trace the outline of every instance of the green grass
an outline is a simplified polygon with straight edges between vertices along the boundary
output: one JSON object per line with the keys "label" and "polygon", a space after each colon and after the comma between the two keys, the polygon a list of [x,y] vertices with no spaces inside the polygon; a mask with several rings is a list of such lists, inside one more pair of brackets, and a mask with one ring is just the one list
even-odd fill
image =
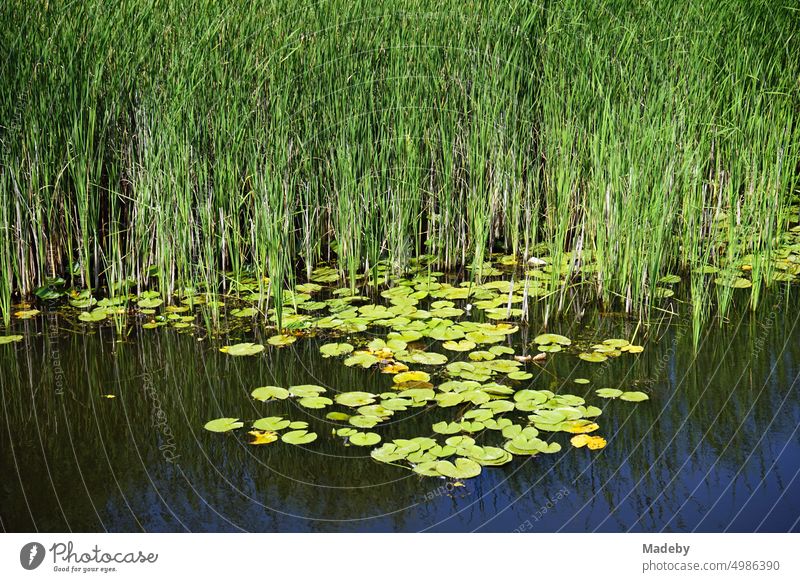
{"label": "green grass", "polygon": [[[800,12],[784,3],[696,0],[689,3],[561,0],[548,2],[376,1],[54,1],[8,0],[0,6],[2,59],[0,68],[0,311],[7,322],[13,293],[24,297],[51,275],[72,277],[71,284],[115,290],[128,279],[139,289],[158,288],[166,297],[191,284],[219,293],[245,273],[256,273],[279,308],[284,289],[320,262],[334,257],[348,283],[386,258],[399,270],[413,257],[433,252],[443,269],[481,265],[489,251],[548,256],[582,279],[585,293],[644,317],[651,310],[657,279],[670,272],[689,272],[696,319],[706,318],[712,301],[725,313],[733,298],[729,287],[710,288],[697,266],[735,267],[743,261],[752,263],[752,305],[772,276],[771,255],[790,218],[791,195],[798,176],[800,45]],[[552,298],[554,311],[566,307],[566,287]]]}

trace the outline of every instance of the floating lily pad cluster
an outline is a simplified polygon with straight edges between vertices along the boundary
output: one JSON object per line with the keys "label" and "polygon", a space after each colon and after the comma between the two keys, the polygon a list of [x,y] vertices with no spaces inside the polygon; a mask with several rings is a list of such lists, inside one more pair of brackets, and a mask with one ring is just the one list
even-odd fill
{"label": "floating lily pad cluster", "polygon": [[635,345],[624,339],[607,339],[600,343],[591,346],[591,351],[581,352],[578,357],[584,361],[596,363],[603,362],[610,358],[615,358],[627,354],[637,354],[643,351],[643,346]]}
{"label": "floating lily pad cluster", "polygon": [[[600,430],[596,419],[603,412],[577,395],[535,389],[524,382],[533,379],[532,356],[516,355],[508,339],[520,329],[513,321],[496,321],[515,317],[511,306],[521,303],[520,282],[493,281],[480,285],[440,283],[437,274],[402,278],[380,293],[384,302],[378,304],[347,289],[331,289],[329,298],[313,299],[336,274],[323,268],[312,273],[312,282],[298,287],[285,314],[293,326],[336,337],[320,346],[321,357],[339,359],[345,367],[374,368],[391,377],[380,390],[348,389],[328,396],[326,388],[317,385],[265,386],[252,390],[253,399],[266,403],[293,398],[299,406],[324,412],[324,417],[336,425],[330,434],[347,446],[372,447],[371,458],[406,468],[420,475],[463,479],[479,475],[483,467],[504,465],[517,458],[558,453],[562,444],[551,439],[560,432],[576,436],[572,445],[596,450],[605,447],[605,439],[589,434]],[[451,411],[451,419],[432,421],[428,435],[384,442],[376,427],[412,409]],[[269,416],[252,423],[253,444],[276,442],[281,429],[307,430],[281,417]],[[619,338],[593,345],[591,354],[604,358],[637,353],[643,349]],[[573,341],[562,335],[545,332],[534,339],[538,351],[552,353],[574,350]],[[241,343],[221,348],[230,355],[256,355],[266,347],[259,344]],[[286,433],[279,439],[294,445],[310,443],[318,436]],[[636,401],[636,392],[607,393],[600,389],[597,396]],[[467,303],[487,314],[490,321],[474,321]],[[277,345],[297,339],[283,334],[271,337],[266,343]],[[576,379],[576,383],[589,384],[589,379]],[[236,419],[224,419],[228,428]],[[372,338],[360,335],[370,329]]]}

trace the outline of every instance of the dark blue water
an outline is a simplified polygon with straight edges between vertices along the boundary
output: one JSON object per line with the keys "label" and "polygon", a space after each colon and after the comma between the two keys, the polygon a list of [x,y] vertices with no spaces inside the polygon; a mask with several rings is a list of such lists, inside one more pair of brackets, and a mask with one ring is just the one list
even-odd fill
{"label": "dark blue water", "polygon": [[[515,460],[505,467],[491,468],[460,486],[373,461],[365,448],[346,447],[331,435],[323,411],[306,410],[290,402],[266,405],[251,401],[248,395],[255,386],[318,383],[336,390],[386,390],[392,379],[375,371],[345,368],[339,359],[321,359],[317,340],[301,340],[286,350],[269,349],[254,358],[233,358],[220,353],[216,342],[173,330],[133,330],[123,338],[111,327],[77,326],[52,315],[13,324],[24,342],[0,346],[0,385],[2,389],[2,429],[0,433],[0,520],[4,531],[556,531],[783,532],[800,530],[800,407],[797,380],[800,375],[800,332],[796,327],[797,297],[783,298],[766,302],[757,313],[737,313],[724,325],[708,324],[695,351],[688,322],[678,321],[639,333],[645,352],[593,365],[568,354],[556,355],[524,385],[583,395],[605,411],[598,421],[609,445],[599,452],[573,448],[566,433],[554,438],[563,445],[562,453]],[[309,420],[321,438],[304,448],[277,443],[256,448],[247,444],[243,433],[219,435],[202,430],[205,421],[222,415],[252,419],[275,414]],[[385,439],[428,435],[443,411],[411,409],[377,430]],[[612,317],[593,316],[561,326],[570,337],[630,337],[636,323]],[[648,392],[652,400],[639,404],[601,400],[591,395],[595,388],[616,386]],[[524,329],[511,344],[527,341]],[[581,377],[591,380],[588,386],[571,382]],[[535,320],[529,331],[531,337],[540,331]]]}

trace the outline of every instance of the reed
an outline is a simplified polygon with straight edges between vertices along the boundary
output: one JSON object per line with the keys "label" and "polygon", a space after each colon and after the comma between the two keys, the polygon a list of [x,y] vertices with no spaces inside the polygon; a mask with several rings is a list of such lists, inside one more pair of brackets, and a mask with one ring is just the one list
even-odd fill
{"label": "reed", "polygon": [[729,286],[708,287],[707,265],[730,272],[751,265],[753,306],[774,276],[771,258],[782,233],[797,219],[792,196],[798,176],[800,45],[798,11],[783,3],[695,0],[685,7],[666,0],[643,4],[606,0],[476,2],[413,0],[301,2],[297,0],[50,1],[8,0],[0,6],[0,87],[0,312],[7,323],[13,297],[26,297],[53,275],[112,294],[129,286],[158,289],[166,298],[194,285],[213,293],[234,291],[241,276],[255,274],[265,301],[280,310],[286,289],[320,262],[334,258],[344,280],[354,287],[377,277],[360,278],[385,260],[398,272],[414,258],[430,252],[444,269],[467,267],[479,278],[488,252],[549,256],[553,284],[565,281],[560,292],[548,295],[554,312],[566,307],[566,289],[576,284],[600,302],[646,317],[658,296],[661,276],[688,272],[695,320],[707,319],[712,301],[724,315],[734,297]]}

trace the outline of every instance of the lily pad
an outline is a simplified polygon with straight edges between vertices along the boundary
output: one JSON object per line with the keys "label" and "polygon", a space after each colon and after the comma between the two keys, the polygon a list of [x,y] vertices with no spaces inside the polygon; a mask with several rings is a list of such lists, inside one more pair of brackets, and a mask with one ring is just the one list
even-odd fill
{"label": "lily pad", "polygon": [[267,417],[256,420],[253,424],[253,428],[258,430],[276,432],[284,429],[290,427],[291,421],[279,416],[273,416],[271,417]]}
{"label": "lily pad", "polygon": [[329,398],[320,396],[307,396],[309,397],[304,397],[298,400],[298,403],[302,406],[306,408],[315,409],[320,409],[324,408],[329,405],[333,404],[333,400]]}
{"label": "lily pad", "polygon": [[430,374],[422,371],[408,371],[399,373],[393,376],[393,382],[397,384],[403,384],[407,382],[424,382],[426,383],[430,381]]}
{"label": "lily pad", "polygon": [[354,392],[350,392],[338,394],[335,398],[336,402],[341,405],[356,408],[373,403],[376,399],[376,395],[371,393],[355,391]]}
{"label": "lily pad", "polygon": [[474,342],[467,340],[461,340],[459,341],[445,341],[442,345],[443,348],[448,350],[455,351],[468,351],[472,350],[477,346]]}
{"label": "lily pad", "polygon": [[369,432],[358,432],[349,437],[349,442],[356,446],[371,446],[376,444],[381,441],[381,437],[377,433]]}
{"label": "lily pad", "polygon": [[232,356],[249,356],[257,354],[261,352],[265,349],[263,345],[248,342],[246,343],[242,343],[221,347],[220,351]]}
{"label": "lily pad", "polygon": [[438,461],[435,466],[435,470],[441,475],[455,479],[465,479],[478,476],[481,472],[481,466],[473,460],[462,457],[458,457],[452,462],[446,460]]}
{"label": "lily pad", "polygon": [[623,393],[623,391],[618,389],[612,388],[602,388],[595,391],[597,395],[602,398],[616,398],[620,397]]}
{"label": "lily pad", "polygon": [[329,343],[321,346],[320,351],[325,358],[345,355],[350,353],[355,349],[350,343]]}
{"label": "lily pad", "polygon": [[358,352],[344,360],[344,365],[349,367],[360,366],[364,368],[368,368],[376,364],[381,360],[375,356],[366,352]]}
{"label": "lily pad", "polygon": [[295,430],[286,433],[281,436],[282,441],[288,444],[301,445],[311,443],[317,439],[317,434],[313,432],[309,432],[305,430]]}
{"label": "lily pad", "polygon": [[546,334],[542,334],[534,338],[534,343],[540,346],[545,345],[556,344],[564,346],[568,346],[572,343],[570,339],[562,335],[556,334],[548,333]]}
{"label": "lily pad", "polygon": [[641,402],[649,400],[649,396],[643,392],[637,391],[630,391],[622,393],[619,397],[622,400],[630,402]]}
{"label": "lily pad", "polygon": [[447,357],[442,354],[417,350],[405,354],[399,355],[398,354],[397,359],[403,362],[434,366],[435,365],[442,365],[447,363]]}
{"label": "lily pad", "polygon": [[326,389],[322,386],[310,384],[306,384],[302,385],[298,385],[292,386],[288,389],[291,395],[300,398],[317,396],[321,393],[326,392]]}
{"label": "lily pad", "polygon": [[275,399],[276,400],[283,400],[288,398],[290,393],[287,389],[276,386],[265,386],[254,389],[251,393],[253,399],[265,402]]}
{"label": "lily pad", "polygon": [[439,434],[456,434],[461,432],[461,427],[460,423],[454,422],[449,422],[444,421],[433,424],[432,429],[435,432]]}
{"label": "lily pad", "polygon": [[263,445],[272,443],[278,440],[278,435],[274,432],[256,430],[250,431],[247,433],[255,438],[248,443],[254,445]]}
{"label": "lily pad", "polygon": [[212,432],[222,433],[241,428],[245,425],[238,418],[232,418],[224,417],[208,421],[204,426],[205,429]]}
{"label": "lily pad", "polygon": [[298,339],[294,336],[282,334],[278,334],[270,337],[267,341],[270,345],[278,347],[283,347],[294,343]]}

